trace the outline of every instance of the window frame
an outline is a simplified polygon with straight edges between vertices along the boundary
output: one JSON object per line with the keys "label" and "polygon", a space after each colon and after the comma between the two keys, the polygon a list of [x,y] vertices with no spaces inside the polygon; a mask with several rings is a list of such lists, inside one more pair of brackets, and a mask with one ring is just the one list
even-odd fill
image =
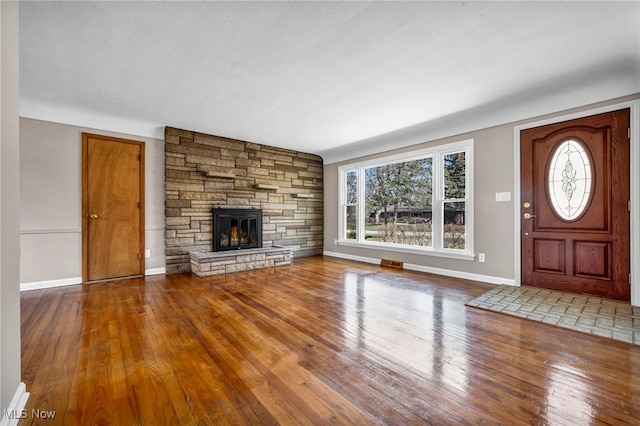
{"label": "window frame", "polygon": [[[416,150],[343,165],[338,168],[338,237],[335,244],[354,247],[407,253],[467,260],[475,260],[474,245],[474,189],[473,176],[474,154],[473,156],[474,138],[461,141],[454,142]],[[380,242],[365,241],[365,184],[364,173],[365,169],[403,162],[423,159],[432,157],[433,170],[432,205],[432,246],[428,247]],[[444,230],[444,202],[460,201],[465,203],[465,250],[443,248]],[[461,152],[465,152],[465,199],[445,199],[444,180],[444,156]],[[346,215],[347,204],[346,193],[347,172],[357,171],[356,232],[356,239],[346,239],[347,226]]]}

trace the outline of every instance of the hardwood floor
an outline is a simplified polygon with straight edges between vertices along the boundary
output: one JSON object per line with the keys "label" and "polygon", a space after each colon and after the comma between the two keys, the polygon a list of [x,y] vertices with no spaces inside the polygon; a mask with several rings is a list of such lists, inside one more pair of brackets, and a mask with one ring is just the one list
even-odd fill
{"label": "hardwood floor", "polygon": [[[295,259],[293,266],[206,278],[182,274],[22,292],[22,376],[30,394],[26,418],[19,424],[208,425],[279,424],[283,425],[366,424],[410,425],[521,424],[577,425],[602,424],[638,424],[640,417],[640,347],[625,343],[463,306],[465,302],[490,289],[491,285],[329,258]],[[55,414],[53,419],[37,419],[38,415]]]}

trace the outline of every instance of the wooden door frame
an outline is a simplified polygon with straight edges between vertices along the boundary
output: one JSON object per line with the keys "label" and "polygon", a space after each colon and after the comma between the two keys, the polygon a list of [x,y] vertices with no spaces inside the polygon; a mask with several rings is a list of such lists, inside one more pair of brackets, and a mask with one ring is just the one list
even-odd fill
{"label": "wooden door frame", "polygon": [[[139,229],[140,253],[144,254],[145,246],[145,146],[145,142],[133,140],[109,136],[83,132],[82,135],[82,231],[82,284],[87,283],[88,273],[88,190],[88,142],[89,138],[98,139],[114,142],[139,145],[141,149],[140,174],[140,230]],[[140,263],[140,269],[143,276],[145,272],[145,257],[141,254]]]}
{"label": "wooden door frame", "polygon": [[530,128],[559,123],[570,120],[630,108],[630,125],[631,129],[630,148],[630,191],[631,205],[630,228],[630,255],[631,277],[630,287],[631,293],[631,305],[640,306],[640,197],[636,194],[640,194],[640,100],[633,100],[552,118],[520,125],[514,127],[514,246],[514,283],[520,287],[522,270],[521,263],[521,207],[522,203],[521,194],[521,167],[520,132]]}

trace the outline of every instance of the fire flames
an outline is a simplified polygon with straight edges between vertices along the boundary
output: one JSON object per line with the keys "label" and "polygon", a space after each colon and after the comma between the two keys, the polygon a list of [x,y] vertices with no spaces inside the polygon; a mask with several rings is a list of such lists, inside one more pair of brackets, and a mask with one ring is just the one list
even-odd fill
{"label": "fire flames", "polygon": [[244,233],[241,228],[239,232],[237,226],[232,226],[230,230],[230,240],[232,245],[237,245],[239,241],[241,243],[246,243],[247,241],[245,233]]}

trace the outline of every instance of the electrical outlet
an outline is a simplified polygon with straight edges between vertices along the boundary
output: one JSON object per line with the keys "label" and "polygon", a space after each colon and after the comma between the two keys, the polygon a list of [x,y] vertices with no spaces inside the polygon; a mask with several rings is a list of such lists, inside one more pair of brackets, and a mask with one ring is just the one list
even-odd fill
{"label": "electrical outlet", "polygon": [[483,253],[479,253],[478,256],[478,260],[480,263],[484,263],[485,261],[485,254]]}

